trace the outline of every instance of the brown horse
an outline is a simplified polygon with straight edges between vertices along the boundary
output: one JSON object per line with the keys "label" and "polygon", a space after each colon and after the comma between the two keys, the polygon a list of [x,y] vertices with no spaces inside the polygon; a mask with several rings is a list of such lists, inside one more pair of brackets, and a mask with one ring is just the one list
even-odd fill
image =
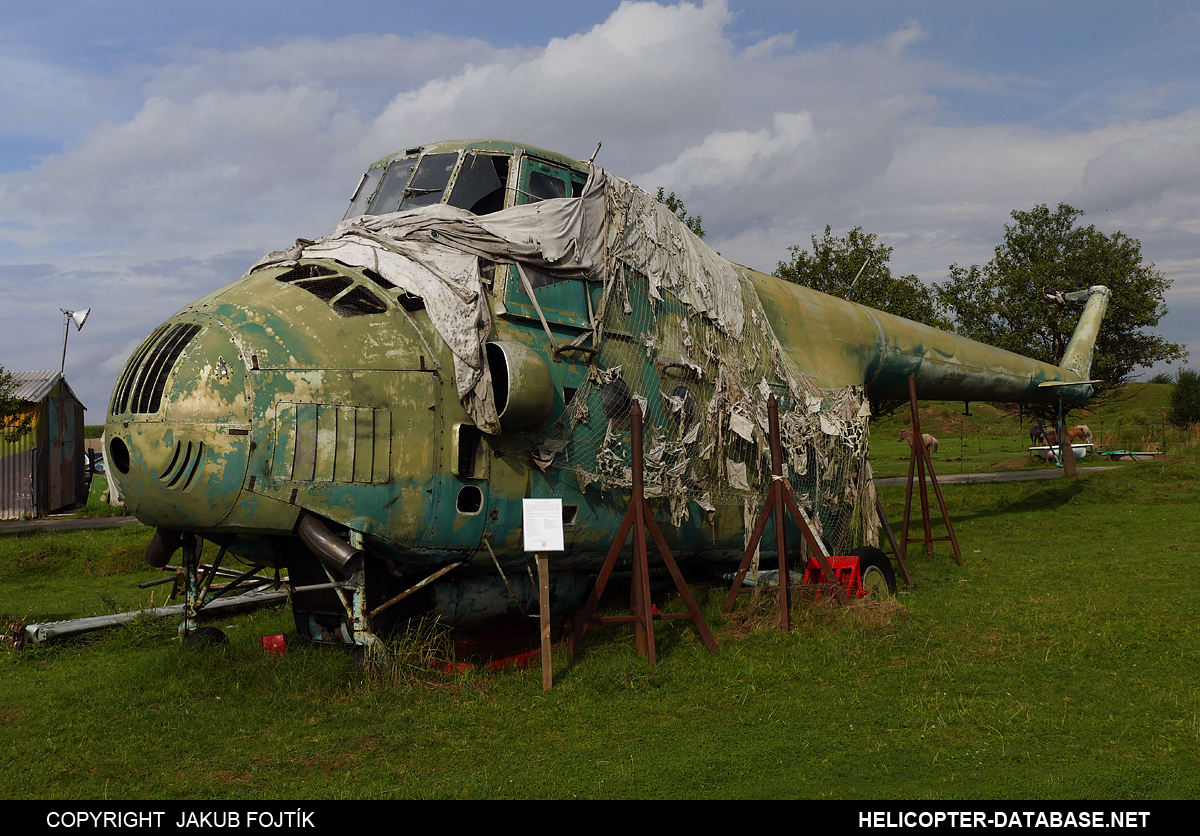
{"label": "brown horse", "polygon": [[[927,433],[922,433],[922,439],[924,444],[931,454],[936,453],[938,449],[939,443],[935,437]],[[913,441],[913,434],[911,430],[903,429],[899,431],[898,441],[907,441],[911,448]]]}
{"label": "brown horse", "polygon": [[[1030,436],[1035,445],[1040,441],[1044,446],[1059,446],[1059,437],[1056,429],[1046,426],[1037,420],[1030,428]],[[1093,438],[1090,430],[1085,424],[1067,428],[1067,439],[1069,443],[1093,444]]]}

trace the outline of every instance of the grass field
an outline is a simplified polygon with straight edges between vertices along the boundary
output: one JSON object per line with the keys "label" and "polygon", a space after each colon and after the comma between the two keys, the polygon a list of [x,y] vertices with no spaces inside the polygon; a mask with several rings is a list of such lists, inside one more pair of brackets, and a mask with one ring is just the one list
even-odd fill
{"label": "grass field", "polygon": [[[930,402],[921,406],[921,429],[939,439],[939,451],[933,458],[938,475],[1003,470],[1046,468],[1047,463],[1030,457],[1030,414],[989,404],[971,403],[969,415],[963,402]],[[1161,451],[1167,454],[1194,449],[1200,440],[1195,429],[1174,428],[1167,421],[1171,384],[1131,384],[1127,384],[1117,395],[1093,408],[1076,410],[1066,417],[1067,426],[1086,424],[1093,432],[1097,450]],[[887,418],[872,424],[872,468],[877,479],[907,475],[909,445],[898,440],[898,431],[911,424],[907,406]],[[1103,465],[1107,462],[1092,454],[1080,462],[1081,466]]]}
{"label": "grass field", "polygon": [[[1200,702],[1195,557],[1200,549],[1200,453],[1182,445],[1168,457],[1065,480],[943,487],[966,559],[958,569],[944,543],[931,559],[911,548],[909,564],[918,585],[888,601],[850,607],[798,602],[792,634],[751,627],[773,618],[744,599],[733,619],[719,615],[724,589],[696,590],[722,644],[711,657],[685,622],[662,622],[658,628],[660,665],[652,671],[621,630],[593,631],[573,664],[556,650],[554,691],[542,694],[539,669],[447,677],[409,666],[363,672],[344,654],[295,642],[286,607],[241,614],[216,622],[232,638],[228,648],[200,650],[179,646],[173,622],[149,620],[51,646],[0,651],[0,794],[6,798],[878,798],[1131,799],[1200,797]],[[0,613],[44,619],[85,615],[149,603],[139,556],[150,532],[136,528],[0,537]],[[259,636],[289,633],[289,653],[268,658],[258,646]],[[900,517],[904,488],[881,489],[891,519]]]}

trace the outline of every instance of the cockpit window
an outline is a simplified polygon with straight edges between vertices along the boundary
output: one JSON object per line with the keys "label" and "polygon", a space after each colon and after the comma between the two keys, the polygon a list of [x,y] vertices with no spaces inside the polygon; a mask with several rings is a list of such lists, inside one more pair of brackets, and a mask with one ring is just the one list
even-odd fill
{"label": "cockpit window", "polygon": [[357,189],[351,200],[349,208],[343,217],[343,220],[365,214],[369,203],[386,168],[381,166],[368,170],[361,178]]}
{"label": "cockpit window", "polygon": [[[362,178],[343,220],[365,214],[380,215],[415,207],[435,204],[443,201],[478,215],[488,214],[504,209],[512,159],[510,155],[466,151],[459,167],[460,152],[401,156],[385,166],[372,167]],[[536,199],[565,196],[563,183],[555,182],[539,182],[529,186]],[[454,185],[447,193],[451,176],[455,176]]]}
{"label": "cockpit window", "polygon": [[395,160],[388,166],[387,171],[375,197],[370,204],[368,214],[385,214],[396,211],[407,186],[413,169],[417,161],[416,155]]}
{"label": "cockpit window", "polygon": [[465,209],[477,215],[483,215],[498,211],[504,208],[510,158],[503,155],[489,155],[468,152],[459,171],[447,204]]}
{"label": "cockpit window", "polygon": [[567,197],[567,187],[563,180],[537,171],[531,171],[529,179],[529,188],[530,202],[546,199],[562,198]]}
{"label": "cockpit window", "polygon": [[437,154],[427,154],[421,160],[400,204],[400,209],[435,204],[441,201],[443,192],[457,163],[458,152]]}

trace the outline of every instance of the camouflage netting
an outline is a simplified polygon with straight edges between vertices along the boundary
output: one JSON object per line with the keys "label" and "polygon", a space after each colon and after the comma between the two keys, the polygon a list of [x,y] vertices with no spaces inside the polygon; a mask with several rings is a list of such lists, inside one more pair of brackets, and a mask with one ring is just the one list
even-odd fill
{"label": "camouflage netting", "polygon": [[604,290],[592,324],[598,353],[589,378],[590,393],[577,392],[557,433],[533,446],[534,461],[573,471],[582,489],[596,482],[605,490],[631,487],[631,454],[628,428],[630,399],[637,398],[643,408],[644,478],[647,497],[666,497],[676,527],[696,513],[712,512],[716,505],[743,505],[748,530],[763,502],[771,479],[767,403],[773,393],[778,401],[785,472],[797,501],[833,553],[844,552],[865,541],[875,545],[878,522],[867,460],[869,407],[862,386],[823,391],[794,366],[780,346],[746,272],[719,257],[662,205],[632,184],[608,175],[605,192]]}

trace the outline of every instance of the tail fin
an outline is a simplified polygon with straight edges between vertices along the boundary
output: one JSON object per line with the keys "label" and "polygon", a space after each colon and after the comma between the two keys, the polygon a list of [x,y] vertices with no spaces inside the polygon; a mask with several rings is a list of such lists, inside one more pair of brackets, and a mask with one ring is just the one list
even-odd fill
{"label": "tail fin", "polygon": [[1061,300],[1077,302],[1086,300],[1086,305],[1061,361],[1058,367],[1074,372],[1083,380],[1089,379],[1094,349],[1100,326],[1109,304],[1111,293],[1106,286],[1093,286],[1086,290],[1057,295]]}

